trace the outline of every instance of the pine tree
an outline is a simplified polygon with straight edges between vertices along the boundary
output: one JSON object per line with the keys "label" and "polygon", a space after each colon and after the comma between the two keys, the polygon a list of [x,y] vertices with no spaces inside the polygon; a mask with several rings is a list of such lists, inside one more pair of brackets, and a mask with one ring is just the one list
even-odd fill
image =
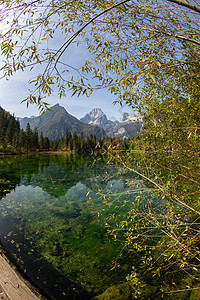
{"label": "pine tree", "polygon": [[12,117],[9,121],[9,122],[6,132],[5,140],[7,145],[13,145],[13,138],[15,133],[15,129],[14,120]]}
{"label": "pine tree", "polygon": [[26,132],[26,150],[29,151],[33,149],[33,135],[29,122],[26,127],[25,134]]}
{"label": "pine tree", "polygon": [[83,153],[84,151],[85,141],[84,136],[82,131],[79,137],[79,144],[80,152]]}
{"label": "pine tree", "polygon": [[44,140],[44,144],[43,149],[46,151],[50,150],[49,149],[49,141],[48,137],[45,137]]}
{"label": "pine tree", "polygon": [[33,132],[33,145],[34,149],[39,149],[39,146],[38,133],[36,126]]}
{"label": "pine tree", "polygon": [[41,132],[39,142],[39,147],[42,152],[44,149],[44,141],[43,132]]}
{"label": "pine tree", "polygon": [[19,135],[19,150],[22,151],[23,151],[24,147],[25,149],[26,143],[26,135],[23,129],[21,129]]}
{"label": "pine tree", "polygon": [[76,130],[73,135],[73,142],[72,140],[73,146],[73,151],[78,151],[78,147],[79,149],[78,144],[78,138]]}

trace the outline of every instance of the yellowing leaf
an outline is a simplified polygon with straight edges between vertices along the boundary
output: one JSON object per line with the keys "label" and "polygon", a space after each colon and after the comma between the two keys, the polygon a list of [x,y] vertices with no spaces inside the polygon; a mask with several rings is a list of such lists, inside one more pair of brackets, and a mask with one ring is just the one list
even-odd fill
{"label": "yellowing leaf", "polygon": [[124,80],[124,78],[121,78],[119,82],[118,83],[120,86]]}
{"label": "yellowing leaf", "polygon": [[136,74],[133,79],[132,82],[133,87],[134,86],[137,80],[138,74]]}

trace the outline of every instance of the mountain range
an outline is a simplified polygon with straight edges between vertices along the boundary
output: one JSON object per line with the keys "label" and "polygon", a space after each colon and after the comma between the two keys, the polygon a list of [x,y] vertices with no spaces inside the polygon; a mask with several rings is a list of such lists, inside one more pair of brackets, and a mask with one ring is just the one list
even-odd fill
{"label": "mountain range", "polygon": [[68,113],[64,107],[61,107],[58,103],[45,112],[45,114],[37,117],[33,117],[27,118],[27,117],[20,119],[20,127],[24,130],[29,122],[31,129],[37,128],[39,134],[43,131],[43,135],[47,137],[51,140],[55,140],[60,138],[64,136],[67,128],[71,133],[77,132],[75,133],[79,134],[83,131],[84,136],[94,135],[99,138],[103,138],[106,135],[104,129],[84,123]]}
{"label": "mountain range", "polygon": [[82,118],[80,119],[81,121],[91,125],[96,125],[104,130],[109,137],[131,138],[139,132],[142,126],[141,119],[138,115],[134,115],[129,113],[124,112],[120,118],[119,120],[115,121],[108,120],[106,115],[104,114],[100,108],[96,108],[91,111],[91,112],[87,114]]}
{"label": "mountain range", "polygon": [[32,129],[37,128],[39,134],[43,131],[43,135],[48,137],[49,139],[54,140],[64,136],[66,129],[73,133],[76,131],[77,135],[83,132],[84,136],[94,135],[99,138],[102,138],[106,136],[113,137],[131,138],[138,133],[141,127],[141,121],[137,121],[137,116],[131,115],[133,114],[123,113],[121,117],[118,121],[114,121],[108,120],[106,115],[98,108],[93,109],[92,111],[79,120],[73,116],[68,113],[64,107],[61,107],[58,103],[52,107],[43,115],[36,117],[33,116],[29,118],[27,117],[19,119],[21,128],[25,129],[28,123],[29,123]]}

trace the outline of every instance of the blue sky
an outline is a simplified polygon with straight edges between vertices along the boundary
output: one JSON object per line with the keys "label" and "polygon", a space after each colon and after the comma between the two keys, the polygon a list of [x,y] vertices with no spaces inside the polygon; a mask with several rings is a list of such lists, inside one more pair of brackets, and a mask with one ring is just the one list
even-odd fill
{"label": "blue sky", "polygon": [[[69,92],[66,97],[61,99],[55,94],[46,99],[50,106],[58,103],[62,106],[65,107],[68,112],[79,119],[89,112],[94,108],[99,107],[106,114],[109,119],[118,119],[124,111],[128,112],[132,112],[130,108],[126,106],[122,108],[118,103],[114,106],[112,103],[115,99],[109,92],[103,91],[97,91],[89,98],[84,96],[76,97],[71,97]],[[4,79],[0,80],[0,106],[6,110],[13,114],[14,113],[16,117],[23,117],[27,116],[38,115],[39,113],[36,105],[30,105],[27,110],[26,103],[20,103],[22,99],[23,99],[27,96],[28,92],[27,75],[23,73],[16,74],[8,81]]]}
{"label": "blue sky", "polygon": [[[97,91],[89,98],[85,96],[75,97],[71,97],[70,91],[65,98],[60,99],[56,92],[45,100],[50,106],[58,103],[62,106],[65,107],[68,112],[79,119],[89,112],[94,108],[101,108],[104,113],[106,114],[109,119],[119,119],[123,111],[132,112],[131,108],[127,106],[122,107],[118,104],[114,105],[112,104],[115,99],[114,96],[105,90],[100,90],[102,91]],[[33,77],[27,69],[25,73],[20,71],[12,76],[9,80],[3,79],[0,80],[0,106],[4,109],[8,111],[13,114],[14,113],[16,117],[22,117],[35,115],[39,115],[38,109],[36,105],[30,105],[27,110],[26,103],[20,103],[28,94],[28,90],[30,87],[28,83],[28,79]],[[69,61],[69,63],[73,64],[74,56],[76,54],[71,54]],[[37,74],[37,69],[35,69],[33,75]]]}
{"label": "blue sky", "polygon": [[[68,112],[79,119],[89,112],[94,108],[101,108],[104,113],[106,114],[109,119],[119,119],[122,113],[126,111],[131,113],[133,111],[127,106],[122,107],[118,104],[114,105],[112,103],[115,99],[112,95],[104,90],[95,92],[90,98],[84,96],[76,97],[71,97],[70,93],[67,93],[67,96],[61,99],[55,94],[46,99],[50,106],[58,103],[62,106],[65,107]],[[36,105],[30,105],[27,110],[26,103],[20,103],[22,99],[26,97],[28,93],[27,77],[25,73],[17,73],[8,81],[4,79],[0,80],[0,106],[4,109],[8,111],[13,114],[14,113],[16,117],[22,117],[35,115],[35,116],[39,115],[38,109]]]}
{"label": "blue sky", "polygon": [[[105,90],[97,91],[89,98],[85,96],[75,97],[71,97],[70,91],[65,98],[60,99],[56,92],[45,100],[51,106],[58,103],[62,106],[65,107],[68,112],[79,119],[94,108],[101,108],[104,113],[106,114],[109,119],[119,119],[123,111],[132,113],[132,110],[127,106],[122,107],[118,104],[114,105],[112,104],[115,99],[114,96],[109,93]],[[29,117],[33,115],[37,116],[39,113],[38,109],[36,105],[30,105],[27,110],[26,103],[20,103],[28,94],[28,89],[31,88],[28,84],[28,80],[33,77],[42,72],[41,67],[36,67],[31,73],[27,70],[24,72],[18,72],[12,76],[9,80],[3,79],[0,80],[0,106],[11,113],[14,113],[16,117],[23,117],[27,116]],[[63,56],[62,59],[65,63],[78,69],[80,69],[84,61],[90,56],[84,42],[79,47],[72,43]],[[44,46],[52,48],[58,48],[65,40],[62,34],[57,32],[53,40],[42,41]],[[0,61],[2,61],[1,57]]]}

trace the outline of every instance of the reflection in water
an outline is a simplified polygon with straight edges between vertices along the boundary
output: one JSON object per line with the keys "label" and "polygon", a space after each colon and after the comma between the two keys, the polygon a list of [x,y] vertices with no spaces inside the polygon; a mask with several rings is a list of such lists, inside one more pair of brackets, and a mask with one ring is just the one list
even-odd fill
{"label": "reflection in water", "polygon": [[[123,192],[128,188],[126,184],[127,175],[115,175],[117,168],[114,166],[110,167],[101,162],[93,168],[89,158],[65,156],[36,156],[24,158],[20,157],[3,159],[0,160],[1,170],[1,177],[9,180],[9,187],[14,189],[8,193],[3,189],[4,196],[0,202],[0,237],[4,245],[31,279],[49,294],[57,299],[88,299],[94,295],[102,292],[108,287],[124,280],[134,259],[129,255],[123,257],[120,262],[122,267],[117,271],[111,271],[113,261],[119,252],[122,246],[120,242],[114,242],[107,234],[105,226],[106,217],[114,212],[118,202],[127,199],[134,201],[133,196],[121,195],[120,199],[115,199],[112,193]],[[109,200],[102,210],[102,215],[98,216],[99,209],[102,208],[102,201],[98,191],[103,191],[105,195],[108,194]],[[122,210],[122,216],[125,211],[125,206]],[[110,180],[105,179],[109,174]]]}

